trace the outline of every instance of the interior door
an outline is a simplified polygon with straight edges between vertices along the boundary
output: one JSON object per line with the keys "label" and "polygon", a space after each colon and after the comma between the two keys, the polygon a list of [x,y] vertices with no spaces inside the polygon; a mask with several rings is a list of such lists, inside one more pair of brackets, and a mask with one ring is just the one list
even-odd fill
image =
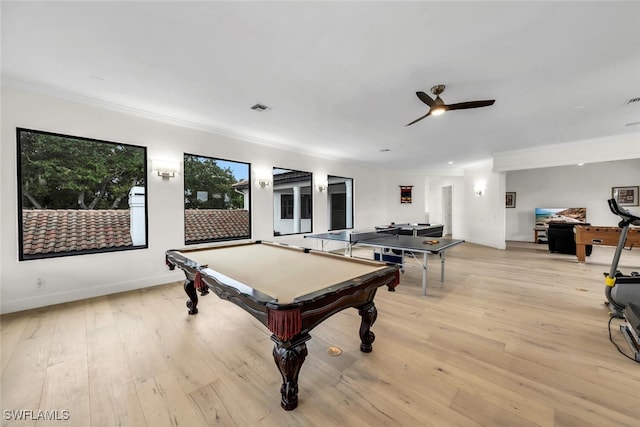
{"label": "interior door", "polygon": [[443,225],[443,235],[452,235],[452,186],[442,187],[442,205],[443,213],[442,211]]}

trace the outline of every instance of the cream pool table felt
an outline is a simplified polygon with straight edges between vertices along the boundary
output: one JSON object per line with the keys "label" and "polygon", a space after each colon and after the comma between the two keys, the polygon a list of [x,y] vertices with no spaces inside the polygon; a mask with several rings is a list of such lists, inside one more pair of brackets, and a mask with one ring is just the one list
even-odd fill
{"label": "cream pool table felt", "polygon": [[352,280],[357,281],[363,276],[384,270],[387,266],[383,264],[348,258],[313,251],[306,253],[299,248],[266,243],[262,244],[249,244],[180,252],[186,257],[202,266],[206,266],[205,272],[236,286],[261,292],[271,297],[281,304],[294,302],[296,298],[325,289],[330,291],[332,287]]}

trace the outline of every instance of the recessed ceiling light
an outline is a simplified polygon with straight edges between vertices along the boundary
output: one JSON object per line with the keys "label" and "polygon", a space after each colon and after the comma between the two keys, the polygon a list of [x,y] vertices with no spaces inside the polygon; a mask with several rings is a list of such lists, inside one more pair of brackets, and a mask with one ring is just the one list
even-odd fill
{"label": "recessed ceiling light", "polygon": [[251,109],[258,112],[263,112],[271,109],[269,107],[258,103],[252,106]]}
{"label": "recessed ceiling light", "polygon": [[583,163],[577,163],[578,166],[582,166],[585,164]]}
{"label": "recessed ceiling light", "polygon": [[455,162],[451,161],[446,162],[450,165],[451,165]]}

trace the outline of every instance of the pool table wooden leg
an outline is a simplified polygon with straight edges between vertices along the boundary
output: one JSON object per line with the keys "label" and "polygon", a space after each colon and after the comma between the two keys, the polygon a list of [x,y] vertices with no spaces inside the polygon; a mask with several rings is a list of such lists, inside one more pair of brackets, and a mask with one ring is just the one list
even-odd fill
{"label": "pool table wooden leg", "polygon": [[188,314],[193,315],[198,313],[197,304],[198,306],[198,297],[194,281],[187,279],[184,283],[184,289],[189,298],[186,304],[188,309],[189,309]]}
{"label": "pool table wooden leg", "polygon": [[359,308],[359,313],[362,319],[360,328],[361,348],[360,346],[361,351],[367,353],[372,351],[372,344],[375,339],[375,334],[370,329],[377,317],[377,310],[373,302],[369,302]]}
{"label": "pool table wooden leg", "polygon": [[307,350],[306,341],[311,338],[307,333],[287,342],[284,342],[274,336],[271,337],[275,344],[273,351],[273,356],[277,366],[281,374],[283,381],[281,388],[281,407],[286,410],[292,410],[296,408],[298,404],[298,379],[300,370],[305,359],[308,353]]}

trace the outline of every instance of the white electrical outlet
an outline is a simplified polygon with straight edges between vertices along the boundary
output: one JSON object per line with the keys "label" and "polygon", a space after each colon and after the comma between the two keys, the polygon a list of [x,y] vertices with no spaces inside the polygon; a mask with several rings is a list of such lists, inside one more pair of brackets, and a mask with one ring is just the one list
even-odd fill
{"label": "white electrical outlet", "polygon": [[44,280],[41,278],[37,278],[36,283],[37,290],[38,289],[43,289],[44,287]]}

